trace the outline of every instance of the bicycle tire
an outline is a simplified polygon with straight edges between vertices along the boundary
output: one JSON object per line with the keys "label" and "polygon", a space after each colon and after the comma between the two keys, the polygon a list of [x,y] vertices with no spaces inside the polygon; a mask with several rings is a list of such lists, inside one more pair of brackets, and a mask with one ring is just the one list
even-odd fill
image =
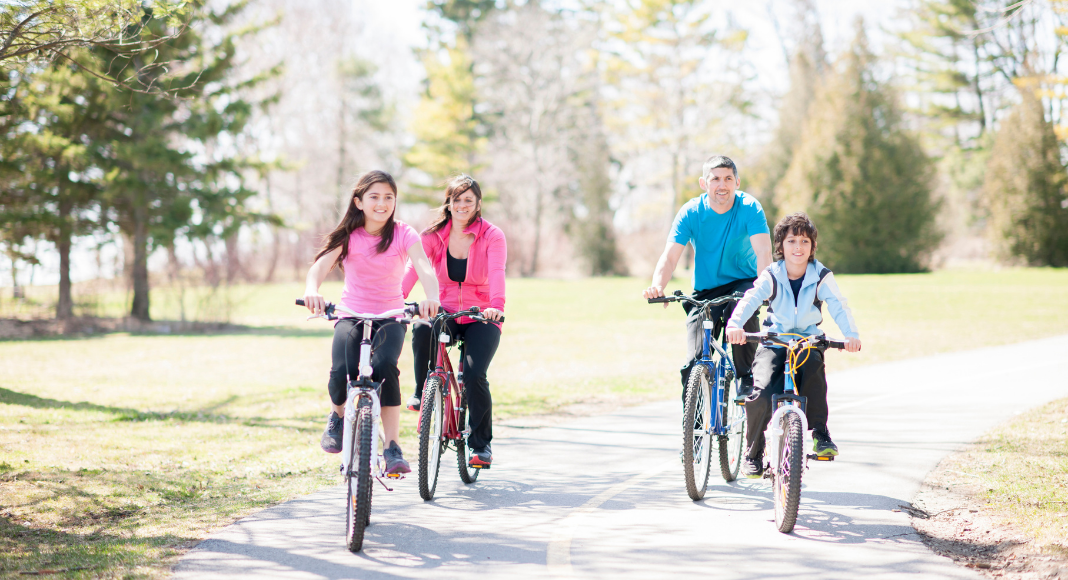
{"label": "bicycle tire", "polygon": [[[469,452],[466,438],[460,438],[456,442],[458,471],[461,479],[464,484],[471,484],[476,481],[481,470],[468,466]],[[468,408],[466,393],[462,392],[460,396],[461,400],[461,408],[459,414],[459,423],[462,431],[470,432],[470,426]]]}
{"label": "bicycle tire", "polygon": [[743,406],[738,404],[735,400],[739,383],[736,379],[722,389],[726,405],[724,424],[728,429],[728,434],[719,437],[719,455],[721,475],[727,483],[736,480],[739,472],[745,443],[746,427],[745,411]]}
{"label": "bicycle tire", "polygon": [[420,408],[421,412],[419,436],[419,468],[418,481],[420,497],[425,501],[432,501],[438,480],[443,437],[442,436],[444,413],[442,382],[439,377],[431,377],[426,383],[423,390],[423,397]]}
{"label": "bicycle tire", "polygon": [[711,448],[712,435],[710,429],[712,422],[711,404],[712,402],[708,368],[704,365],[695,365],[691,371],[687,386],[683,422],[683,469],[687,493],[692,500],[697,501],[704,497],[710,472]]}
{"label": "bicycle tire", "polygon": [[346,538],[347,548],[352,552],[359,552],[362,548],[365,528],[369,524],[371,488],[371,462],[370,451],[373,432],[371,402],[361,398],[357,406],[357,416],[355,424],[352,456],[346,476],[347,497]]}
{"label": "bicycle tire", "polygon": [[804,435],[800,418],[796,413],[786,413],[782,420],[783,433],[779,441],[779,464],[773,487],[775,498],[775,520],[778,530],[783,533],[790,533],[795,525],[800,502],[801,482],[804,453],[803,445]]}

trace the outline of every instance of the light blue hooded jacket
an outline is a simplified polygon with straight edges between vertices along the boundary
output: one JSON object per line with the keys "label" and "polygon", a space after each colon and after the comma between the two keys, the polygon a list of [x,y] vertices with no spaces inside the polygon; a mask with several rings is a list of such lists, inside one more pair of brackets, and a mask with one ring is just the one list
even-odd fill
{"label": "light blue hooded jacket", "polygon": [[768,266],[755,281],[752,289],[748,290],[735,308],[727,326],[731,328],[740,328],[766,300],[770,301],[764,329],[778,333],[793,333],[808,336],[824,333],[818,327],[823,321],[822,312],[816,301],[827,303],[828,310],[845,337],[859,338],[859,332],[848,303],[835,282],[833,274],[817,260],[808,264],[796,304],[784,261],[781,260]]}

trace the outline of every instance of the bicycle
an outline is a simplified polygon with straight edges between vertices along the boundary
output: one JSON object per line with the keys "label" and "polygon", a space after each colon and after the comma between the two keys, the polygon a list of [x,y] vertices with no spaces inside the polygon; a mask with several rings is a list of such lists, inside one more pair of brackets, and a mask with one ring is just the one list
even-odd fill
{"label": "bicycle", "polygon": [[[789,533],[795,526],[799,506],[802,474],[808,467],[808,460],[833,461],[835,456],[822,456],[804,453],[804,438],[809,429],[805,412],[807,398],[798,395],[794,375],[807,359],[807,352],[814,348],[828,348],[845,349],[845,341],[829,339],[825,335],[805,336],[767,332],[763,333],[746,333],[747,341],[760,343],[766,347],[777,345],[788,349],[784,371],[784,394],[771,396],[773,413],[765,433],[765,477],[772,479],[776,526],[781,533]],[[805,352],[805,358],[799,361],[800,354]],[[781,337],[798,337],[788,340]]]}
{"label": "bicycle", "polygon": [[[452,336],[446,331],[445,322],[462,317],[469,317],[475,320],[493,322],[483,317],[478,306],[466,310],[453,313],[440,312],[433,320],[432,329],[441,329],[437,337],[436,360],[435,369],[427,376],[420,405],[419,488],[420,497],[426,501],[433,499],[438,479],[441,455],[451,443],[456,448],[458,470],[462,483],[469,484],[476,482],[480,470],[490,466],[469,467],[467,441],[471,431],[463,375],[463,344],[455,344]],[[458,346],[461,353],[459,370],[454,372],[448,350],[450,345]],[[503,315],[498,322],[505,321]]]}
{"label": "bicycle", "polygon": [[[363,324],[363,338],[360,343],[358,377],[353,380],[351,372],[347,372],[348,378],[342,442],[342,462],[340,470],[344,477],[347,492],[346,511],[346,545],[351,552],[359,552],[362,548],[364,530],[370,523],[371,506],[373,486],[372,477],[381,483],[388,492],[393,490],[383,479],[403,479],[401,474],[387,474],[382,450],[385,446],[384,434],[380,426],[381,405],[378,395],[380,382],[372,381],[371,353],[372,337],[372,322],[379,320],[393,320],[406,325],[418,311],[414,305],[377,314],[357,313],[339,304],[327,303],[323,313],[307,317],[339,320],[335,312],[340,311]],[[304,299],[296,299],[297,306],[304,306]]]}
{"label": "bicycle", "polygon": [[728,341],[722,329],[726,324],[725,316],[712,320],[709,311],[710,307],[736,302],[744,296],[739,292],[709,300],[699,301],[683,294],[681,290],[676,290],[673,295],[648,299],[649,303],[684,302],[704,310],[702,355],[691,370],[686,389],[683,423],[683,455],[684,475],[688,496],[695,501],[704,498],[711,467],[711,439],[714,435],[718,440],[720,472],[726,482],[734,481],[737,477],[742,458],[746,426],[744,407],[735,400],[741,386],[731,355],[727,354]]}

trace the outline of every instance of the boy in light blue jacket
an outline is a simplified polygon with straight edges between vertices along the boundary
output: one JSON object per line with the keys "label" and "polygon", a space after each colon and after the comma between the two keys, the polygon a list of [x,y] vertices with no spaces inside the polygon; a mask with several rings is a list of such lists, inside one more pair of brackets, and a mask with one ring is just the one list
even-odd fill
{"label": "boy in light blue jacket", "polygon": [[[844,335],[847,352],[858,352],[861,347],[858,328],[846,301],[829,270],[815,259],[817,229],[806,213],[795,213],[782,219],[774,228],[776,262],[765,269],[737,305],[727,325],[727,338],[734,344],[742,344],[747,340],[742,325],[766,300],[769,304],[765,322],[766,330],[782,334],[790,333],[807,336],[824,334],[818,327],[823,319],[821,307],[825,301],[832,316]],[[761,347],[757,351],[753,366],[754,390],[746,400],[747,432],[747,447],[741,471],[748,477],[757,478],[763,475],[764,432],[771,415],[771,396],[784,393],[785,347]],[[827,389],[822,351],[812,349],[795,376],[799,395],[807,397],[806,417],[813,432],[814,451],[821,456],[838,455],[838,449],[831,439],[827,427],[828,414]]]}

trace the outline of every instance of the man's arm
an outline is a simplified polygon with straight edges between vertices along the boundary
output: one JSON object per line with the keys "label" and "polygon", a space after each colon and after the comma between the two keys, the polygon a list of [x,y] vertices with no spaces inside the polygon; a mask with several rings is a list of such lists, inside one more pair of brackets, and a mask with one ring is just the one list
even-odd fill
{"label": "man's arm", "polygon": [[652,277],[652,285],[643,292],[643,297],[647,299],[664,296],[664,289],[671,279],[673,273],[686,246],[677,243],[673,241],[669,241],[666,246],[664,251],[657,264]]}
{"label": "man's arm", "polygon": [[772,262],[772,247],[771,238],[768,233],[761,233],[750,236],[751,243],[757,258],[757,275],[759,276]]}

